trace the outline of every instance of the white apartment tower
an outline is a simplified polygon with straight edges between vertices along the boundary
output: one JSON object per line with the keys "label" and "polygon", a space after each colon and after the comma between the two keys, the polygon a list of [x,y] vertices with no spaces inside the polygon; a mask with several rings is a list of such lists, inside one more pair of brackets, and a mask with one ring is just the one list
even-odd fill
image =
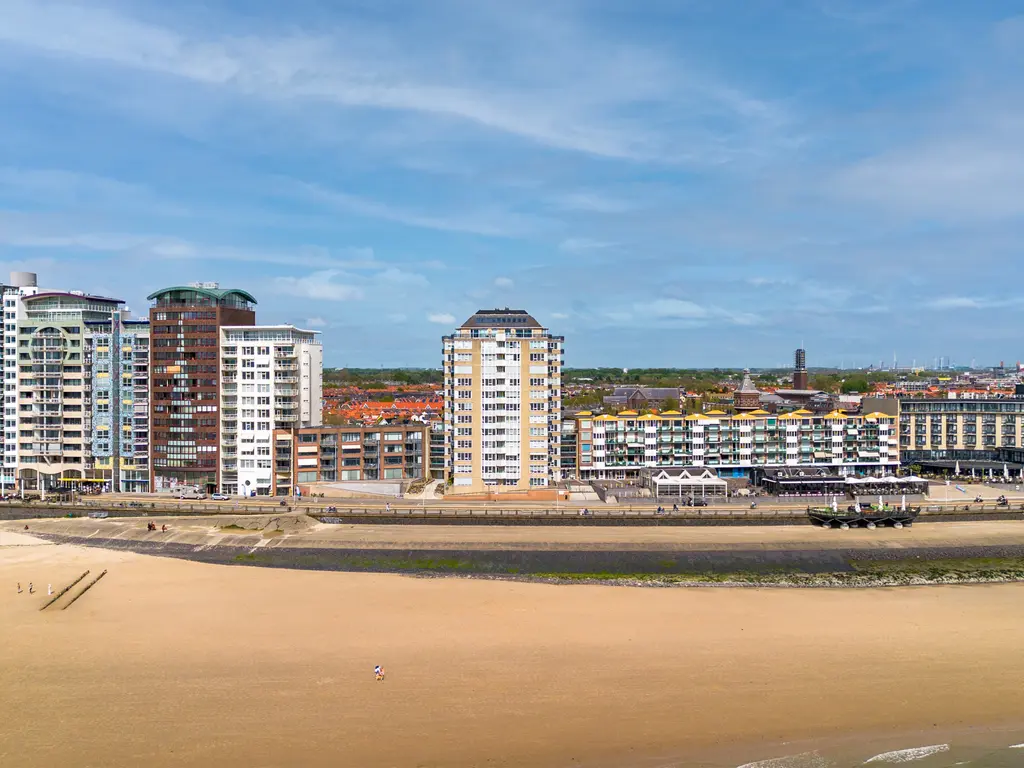
{"label": "white apartment tower", "polygon": [[284,326],[222,326],[221,331],[220,435],[221,493],[242,496],[268,495],[272,493],[274,466],[273,431],[322,426],[323,378],[323,354],[318,332]]}
{"label": "white apartment tower", "polygon": [[452,334],[443,338],[445,460],[451,495],[522,492],[551,488],[560,478],[561,375],[564,337],[552,335],[524,310],[503,309],[479,310]]}

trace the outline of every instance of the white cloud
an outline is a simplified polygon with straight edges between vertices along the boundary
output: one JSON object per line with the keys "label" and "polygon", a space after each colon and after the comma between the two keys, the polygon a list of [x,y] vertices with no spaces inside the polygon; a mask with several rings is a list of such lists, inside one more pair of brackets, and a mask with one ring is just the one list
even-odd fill
{"label": "white cloud", "polygon": [[427,315],[427,320],[432,323],[446,325],[453,325],[456,321],[454,315],[447,313],[431,313]]}
{"label": "white cloud", "polygon": [[509,289],[514,287],[514,281],[510,278],[502,276],[495,278],[494,283],[494,287],[505,289]]}
{"label": "white cloud", "polygon": [[362,299],[362,292],[359,288],[346,284],[334,282],[334,278],[341,276],[341,272],[337,270],[321,270],[304,277],[277,277],[275,283],[279,290],[292,295],[313,300],[344,301]]}
{"label": "white cloud", "polygon": [[565,313],[558,312],[554,312],[550,314],[553,319],[560,320],[568,319],[569,315]]}
{"label": "white cloud", "polygon": [[709,314],[707,309],[691,301],[672,299],[662,299],[636,306],[637,312],[645,312],[656,318],[689,319],[695,319],[706,318]]}
{"label": "white cloud", "polygon": [[563,240],[559,245],[560,250],[571,253],[577,253],[586,251],[603,249],[611,247],[616,244],[610,242],[584,238],[574,237]]}
{"label": "white cloud", "polygon": [[374,280],[389,286],[408,285],[424,287],[429,284],[427,279],[422,275],[400,269],[396,267],[391,267],[373,276]]}
{"label": "white cloud", "polygon": [[321,317],[313,317],[306,319],[305,326],[309,328],[316,328],[325,327],[328,323]]}
{"label": "white cloud", "polygon": [[567,210],[603,213],[620,213],[629,210],[631,206],[626,201],[606,196],[596,192],[588,191],[578,191],[565,194],[555,198],[554,202],[557,207]]}
{"label": "white cloud", "polygon": [[978,300],[970,297],[958,296],[943,297],[927,302],[925,306],[932,309],[980,309],[983,305]]}

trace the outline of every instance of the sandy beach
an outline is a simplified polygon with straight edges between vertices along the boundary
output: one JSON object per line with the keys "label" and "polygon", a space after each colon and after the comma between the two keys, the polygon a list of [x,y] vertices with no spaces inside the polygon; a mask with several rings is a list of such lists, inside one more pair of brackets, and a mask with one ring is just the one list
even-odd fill
{"label": "sandy beach", "polygon": [[[945,729],[1013,722],[1024,709],[1024,622],[1019,618],[1024,584],[865,590],[654,589],[302,571],[214,565],[75,546],[44,544],[4,531],[0,552],[0,765],[11,766],[504,766],[654,766],[721,747],[742,744],[752,760],[777,743],[848,732],[852,718],[866,731]],[[70,609],[40,611],[48,583],[62,587],[86,569],[109,574]],[[388,680],[376,684],[371,670],[384,663]],[[15,593],[18,583],[34,582],[37,594]]]}

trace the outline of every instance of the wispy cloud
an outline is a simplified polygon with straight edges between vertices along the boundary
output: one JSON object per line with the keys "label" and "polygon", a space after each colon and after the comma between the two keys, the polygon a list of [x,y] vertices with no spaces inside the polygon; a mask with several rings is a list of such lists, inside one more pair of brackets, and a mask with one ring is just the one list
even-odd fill
{"label": "wispy cloud", "polygon": [[631,204],[624,200],[612,197],[593,191],[574,191],[560,195],[553,200],[555,206],[566,210],[591,212],[612,214],[625,212],[631,208]]}
{"label": "wispy cloud", "polygon": [[559,245],[559,249],[568,253],[580,253],[588,251],[607,249],[612,247],[616,244],[610,242],[578,237],[572,237],[563,240]]}
{"label": "wispy cloud", "polygon": [[308,328],[318,328],[325,327],[328,323],[321,317],[311,317],[306,319],[305,324]]}
{"label": "wispy cloud", "polygon": [[494,287],[501,289],[509,289],[513,288],[515,284],[513,280],[508,277],[501,276],[494,279]]}
{"label": "wispy cloud", "polygon": [[395,222],[413,227],[449,232],[456,232],[497,237],[513,237],[525,234],[538,228],[542,222],[538,218],[496,209],[492,210],[471,210],[448,214],[433,214],[416,211],[351,194],[325,188],[315,184],[297,182],[282,184],[282,192],[292,193],[310,202],[325,205],[337,211]]}
{"label": "wispy cloud", "polygon": [[447,325],[452,325],[456,322],[454,316],[449,313],[428,313],[427,318],[428,322],[436,324]]}
{"label": "wispy cloud", "polygon": [[278,103],[299,99],[342,106],[413,112],[427,117],[444,116],[555,148],[614,158],[698,160],[704,154],[727,150],[722,142],[706,141],[694,152],[698,131],[677,139],[679,129],[658,131],[628,116],[628,107],[640,102],[665,106],[678,102],[702,113],[767,124],[778,120],[779,106],[744,93],[691,65],[682,77],[679,62],[642,48],[595,35],[580,23],[539,4],[516,15],[490,7],[460,6],[460,21],[494,32],[482,38],[492,42],[484,49],[467,37],[461,40],[474,57],[495,56],[495,45],[502,46],[519,86],[481,82],[472,76],[475,67],[452,67],[446,47],[430,47],[420,36],[417,59],[405,56],[410,40],[392,37],[349,19],[333,28],[278,36],[202,35],[194,29],[163,27],[104,7],[31,0],[5,0],[0,39],[27,50],[172,77]]}
{"label": "wispy cloud", "polygon": [[335,282],[335,278],[341,276],[341,272],[337,270],[322,270],[303,277],[279,277],[275,279],[275,284],[280,291],[302,298],[313,300],[339,301],[360,300],[363,295],[361,289],[345,283]]}

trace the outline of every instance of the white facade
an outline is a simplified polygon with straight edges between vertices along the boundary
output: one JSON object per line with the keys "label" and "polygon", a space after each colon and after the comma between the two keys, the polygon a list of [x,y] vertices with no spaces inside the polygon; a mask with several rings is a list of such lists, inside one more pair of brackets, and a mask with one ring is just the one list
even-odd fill
{"label": "white facade", "polygon": [[226,326],[221,329],[220,425],[221,489],[223,493],[242,496],[267,495],[272,492],[274,456],[273,430],[322,426],[323,356],[319,333],[288,326]]}
{"label": "white facade", "polygon": [[0,483],[6,491],[13,490],[17,485],[18,447],[18,342],[17,338],[20,298],[40,292],[35,283],[35,275],[31,275],[30,279],[16,280],[13,273],[11,283],[21,283],[3,286],[4,322],[3,362],[4,380],[4,440],[0,446],[0,463],[2,467]]}

